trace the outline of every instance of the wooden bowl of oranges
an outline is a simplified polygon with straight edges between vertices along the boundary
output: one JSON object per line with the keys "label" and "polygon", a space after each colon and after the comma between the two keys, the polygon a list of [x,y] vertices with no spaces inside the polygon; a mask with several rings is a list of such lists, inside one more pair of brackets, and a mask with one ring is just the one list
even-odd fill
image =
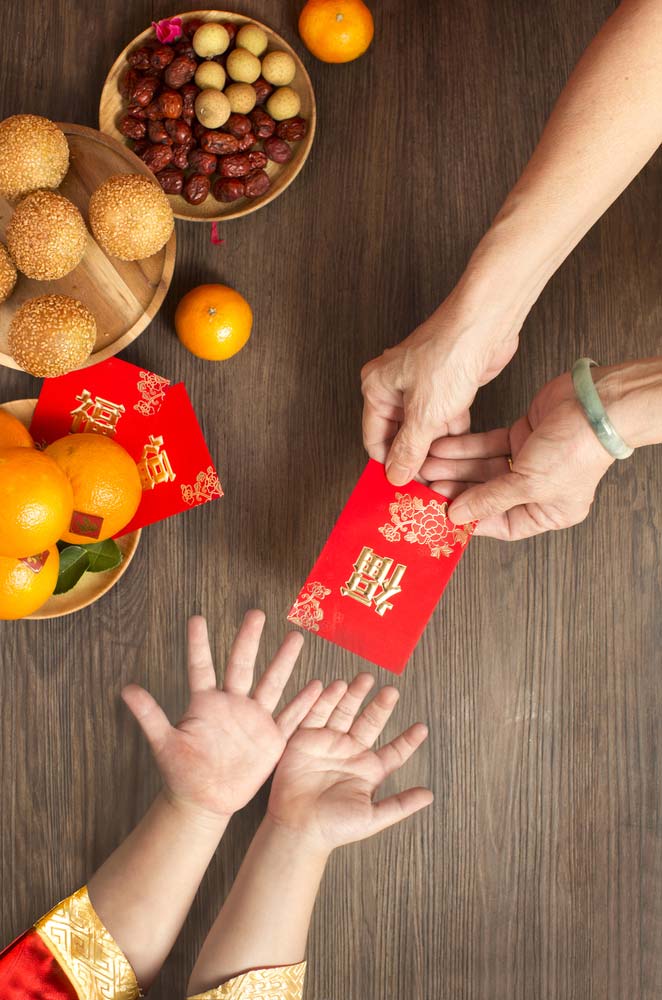
{"label": "wooden bowl of oranges", "polygon": [[[70,435],[40,451],[35,446],[28,430],[37,400],[25,399],[0,405],[0,480],[10,485],[0,491],[0,620],[57,618],[75,612],[97,601],[119,581],[135,554],[141,533],[138,529],[111,542],[111,537],[134,517],[142,491],[136,466],[126,451],[110,439],[88,434]],[[87,534],[86,517],[95,523],[95,541]]]}
{"label": "wooden bowl of oranges", "polygon": [[267,26],[241,14],[217,10],[199,10],[169,18],[141,33],[121,52],[106,78],[101,97],[99,114],[100,130],[125,143],[148,165],[167,194],[176,218],[195,221],[216,221],[244,216],[274,200],[294,181],[310,153],[316,126],[316,103],[310,78],[297,53],[283,38]]}

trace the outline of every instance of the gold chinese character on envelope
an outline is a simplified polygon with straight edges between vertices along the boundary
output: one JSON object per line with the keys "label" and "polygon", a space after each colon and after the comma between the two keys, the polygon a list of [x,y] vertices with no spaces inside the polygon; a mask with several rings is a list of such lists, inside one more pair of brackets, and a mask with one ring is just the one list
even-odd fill
{"label": "gold chinese character on envelope", "polygon": [[399,562],[392,571],[394,559],[381,557],[376,554],[370,546],[364,546],[354,565],[354,571],[340,591],[342,596],[351,598],[368,607],[374,606],[376,613],[381,616],[393,607],[392,600],[402,591],[400,584],[407,567]]}
{"label": "gold chinese character on envelope", "polygon": [[75,398],[80,405],[70,412],[72,418],[71,433],[94,433],[114,437],[119,419],[125,411],[124,405],[115,403],[99,396],[94,397],[87,389],[83,389]]}
{"label": "gold chinese character on envelope", "polygon": [[164,441],[163,437],[150,435],[148,443],[144,445],[142,454],[138,467],[143,490],[151,490],[157,485],[173,481],[177,478],[173,470],[167,453],[163,447]]}

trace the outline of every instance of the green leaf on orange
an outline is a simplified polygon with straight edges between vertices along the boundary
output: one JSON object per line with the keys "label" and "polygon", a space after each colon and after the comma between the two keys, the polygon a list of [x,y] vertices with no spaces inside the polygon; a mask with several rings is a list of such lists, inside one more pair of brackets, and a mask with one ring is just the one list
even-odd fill
{"label": "green leaf on orange", "polygon": [[89,564],[89,555],[82,546],[74,545],[68,545],[60,550],[60,565],[58,579],[54,592],[56,594],[61,594],[70,591],[79,581],[88,568]]}
{"label": "green leaf on orange", "polygon": [[116,568],[121,564],[123,557],[122,553],[117,544],[113,539],[108,539],[101,542],[86,544],[79,546],[88,553],[89,562],[88,571],[94,573],[108,571]]}

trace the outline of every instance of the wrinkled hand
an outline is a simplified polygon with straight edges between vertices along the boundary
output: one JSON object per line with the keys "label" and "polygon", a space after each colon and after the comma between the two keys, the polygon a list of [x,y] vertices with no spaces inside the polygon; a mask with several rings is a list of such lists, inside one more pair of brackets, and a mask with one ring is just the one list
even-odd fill
{"label": "wrinkled hand", "polygon": [[449,435],[463,434],[470,428],[469,409],[479,387],[494,379],[511,359],[518,346],[519,322],[502,324],[483,320],[480,331],[470,327],[452,293],[434,314],[401,343],[365,365],[362,371],[362,389],[364,397],[363,430],[364,445],[370,457],[386,464],[387,476],[394,485],[403,485],[417,476],[434,440]]}
{"label": "wrinkled hand", "polygon": [[275,823],[305,837],[308,843],[323,851],[366,838],[406,818],[432,802],[432,792],[423,788],[412,788],[376,803],[373,798],[379,786],[410,758],[427,737],[427,728],[421,724],[414,725],[377,751],[372,749],[393,711],[398,699],[398,691],[390,686],[382,689],[357,718],[361,704],[374,682],[370,674],[359,674],[349,687],[343,681],[335,681],[325,689],[289,743],[274,776],[267,815]]}
{"label": "wrinkled hand", "polygon": [[[570,375],[564,374],[545,385],[535,397],[527,414],[510,427],[479,434],[471,434],[435,441],[421,472],[434,489],[455,500],[449,510],[450,519],[459,524],[479,520],[475,533],[512,541],[552,530],[566,528],[582,521],[589,512],[598,483],[613,461],[599,442],[576,399]],[[512,471],[507,457],[512,455]]]}
{"label": "wrinkled hand", "polygon": [[183,718],[173,727],[153,697],[135,684],[123,689],[122,697],[138,722],[150,745],[170,798],[177,803],[217,816],[227,817],[247,804],[268,777],[280,758],[288,740],[319,696],[322,686],[319,681],[310,682],[274,719],[273,714],[303,646],[301,634],[294,632],[289,634],[252,693],[255,665],[265,618],[261,611],[249,611],[235,639],[228,660],[222,687],[217,687],[205,618],[191,617],[188,627],[188,669],[190,701]]}

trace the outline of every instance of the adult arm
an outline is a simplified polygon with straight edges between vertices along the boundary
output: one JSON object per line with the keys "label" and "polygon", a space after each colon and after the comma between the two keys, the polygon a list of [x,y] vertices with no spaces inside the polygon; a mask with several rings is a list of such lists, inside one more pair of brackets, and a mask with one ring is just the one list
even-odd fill
{"label": "adult arm", "polygon": [[531,159],[489,229],[476,248],[458,285],[432,316],[399,345],[365,366],[362,373],[364,400],[363,439],[370,456],[386,463],[388,476],[395,485],[402,485],[419,473],[432,441],[449,434],[465,433],[469,426],[468,410],[479,387],[496,376],[516,352],[521,325],[547,281],[588,230],[641,169],[662,141],[662,5],[659,0],[623,0],[582,56],[560,96]]}

